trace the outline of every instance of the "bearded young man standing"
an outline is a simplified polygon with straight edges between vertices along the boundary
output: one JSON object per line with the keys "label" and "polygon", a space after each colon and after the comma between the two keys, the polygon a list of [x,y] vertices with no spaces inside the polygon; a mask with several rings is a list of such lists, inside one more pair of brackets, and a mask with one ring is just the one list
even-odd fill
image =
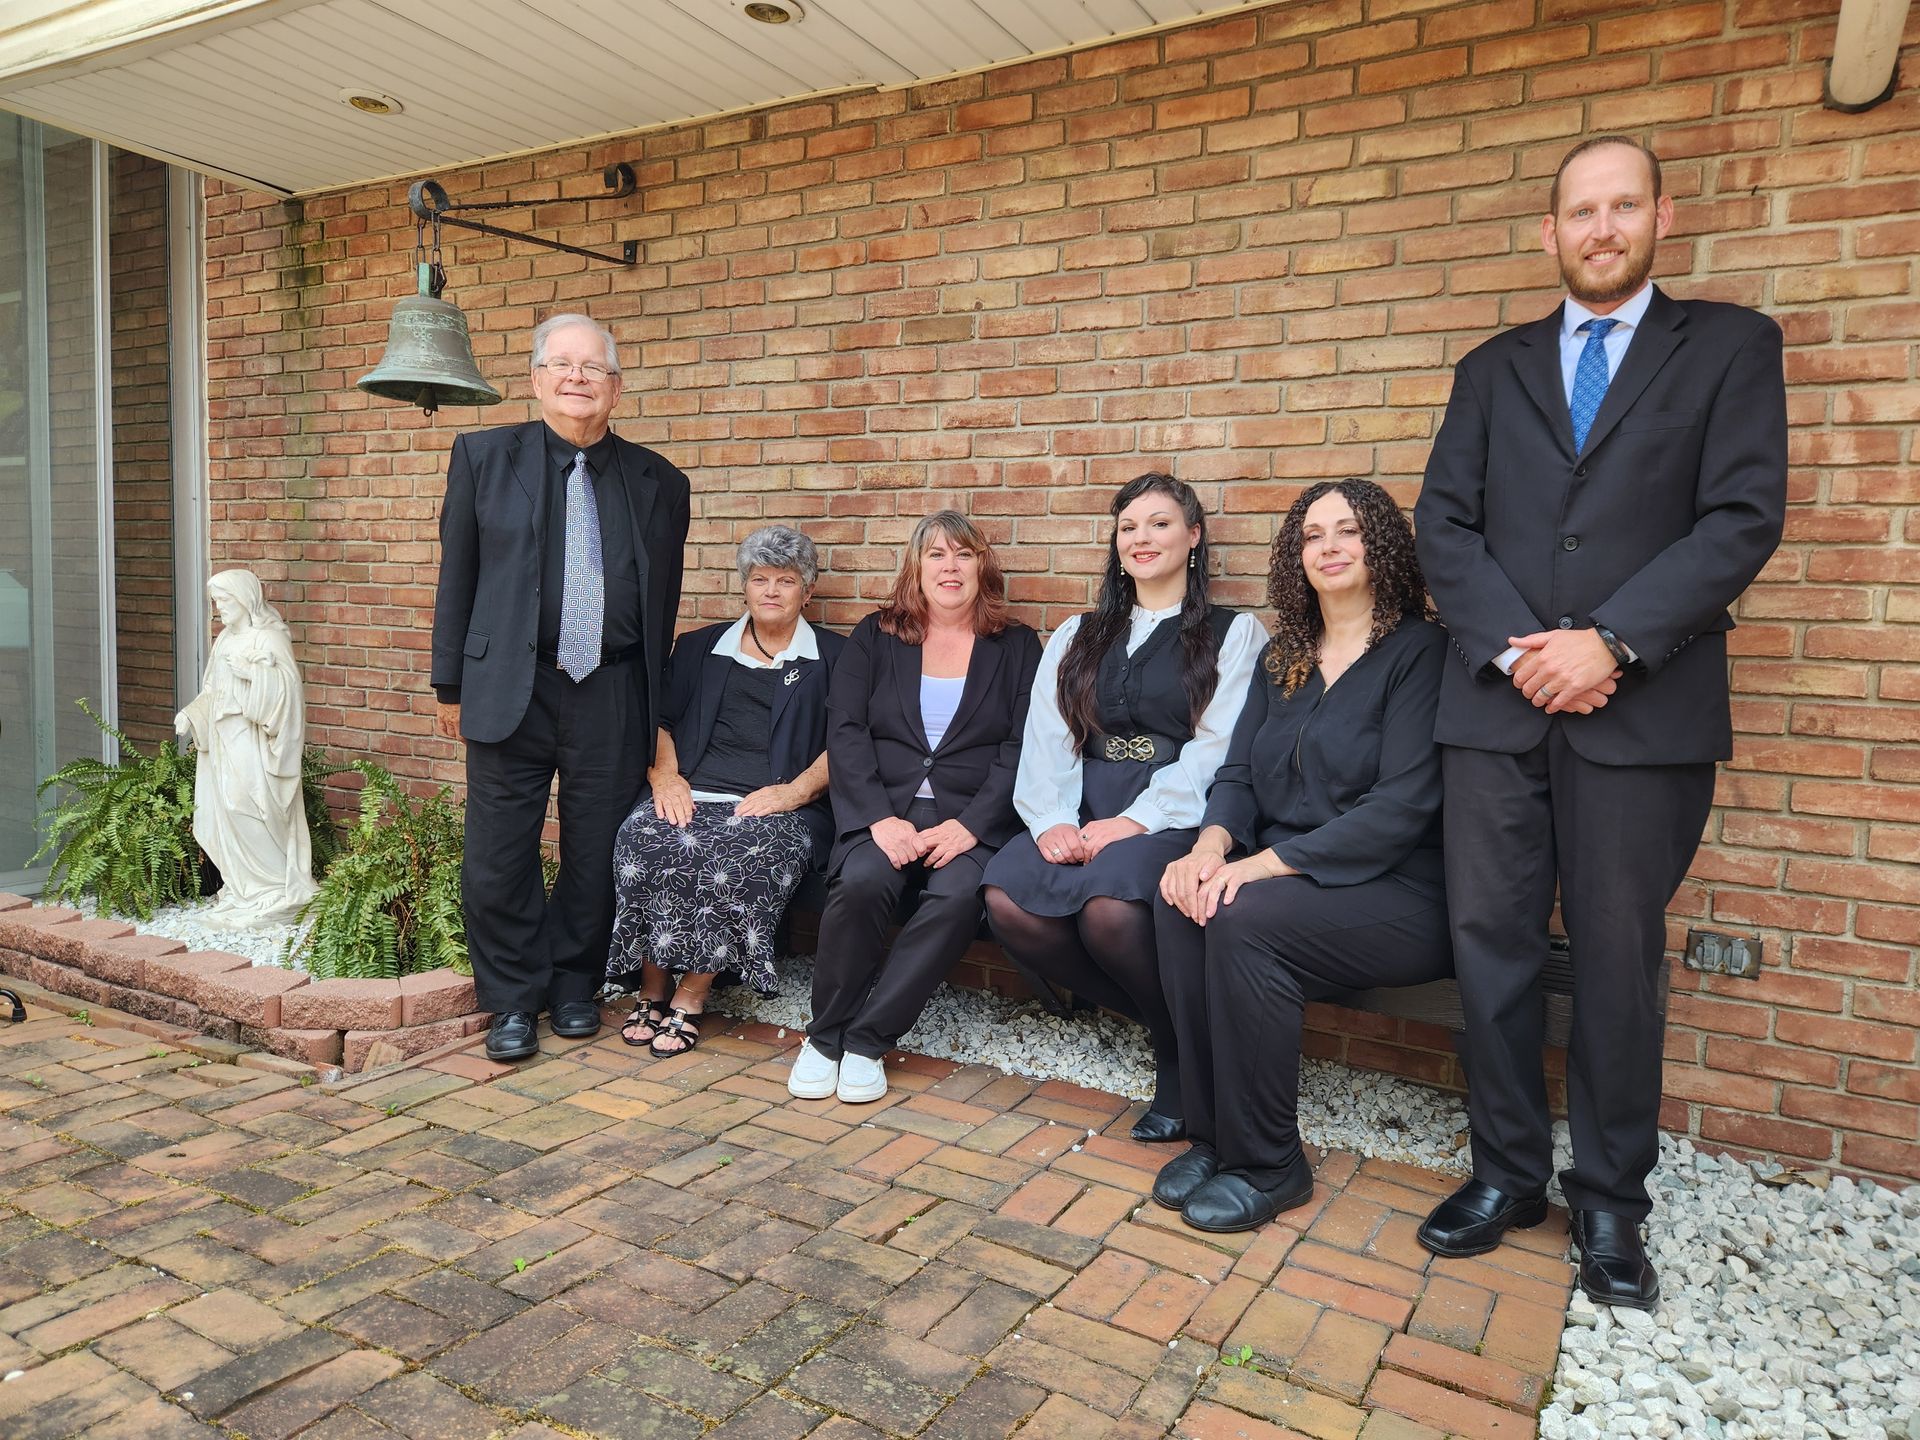
{"label": "bearded young man standing", "polygon": [[1493,1249],[1507,1229],[1541,1222],[1552,1161],[1539,984],[1556,884],[1573,954],[1574,998],[1567,1085],[1574,1160],[1560,1178],[1572,1214],[1582,1290],[1599,1302],[1651,1309],[1660,1291],[1639,1230],[1652,1209],[1645,1182],[1657,1159],[1664,1023],[1657,980],[1665,959],[1664,908],[1687,871],[1711,809],[1715,763],[1732,753],[1725,640],[1731,605],[1776,549],[1784,522],[1787,452],[1781,330],[1768,318],[1737,305],[1673,299],[1649,283],[1656,245],[1673,223],[1656,156],[1633,140],[1609,135],[1584,142],[1563,159],[1542,224],[1543,248],[1557,259],[1569,296],[1546,318],[1499,334],[1461,359],[1415,512],[1420,560],[1460,661],[1445,673],[1436,727],[1445,780],[1445,859],[1457,974],[1464,1004],[1474,1178],[1428,1216],[1419,1238],[1435,1254],[1464,1257]]}

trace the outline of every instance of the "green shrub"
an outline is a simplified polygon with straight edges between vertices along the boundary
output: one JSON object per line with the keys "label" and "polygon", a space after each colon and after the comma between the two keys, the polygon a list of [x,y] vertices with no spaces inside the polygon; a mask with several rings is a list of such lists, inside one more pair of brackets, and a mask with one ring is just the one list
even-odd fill
{"label": "green shrub", "polygon": [[[117,740],[121,757],[116,764],[89,757],[71,761],[39,783],[37,796],[61,786],[69,795],[46,816],[47,837],[34,859],[50,858],[51,870],[42,898],[54,902],[90,897],[101,912],[148,920],[157,909],[202,897],[203,857],[192,831],[197,754],[170,738],[150,755],[101,718],[83,698],[77,704],[102,733]],[[340,849],[340,830],[326,807],[324,781],[340,771],[320,750],[309,746],[303,753],[302,797],[309,828],[314,875],[319,879]]]}
{"label": "green shrub", "polygon": [[201,852],[192,835],[195,760],[170,738],[150,756],[100,717],[83,698],[78,704],[102,733],[117,740],[122,758],[113,765],[93,757],[71,761],[39,782],[36,796],[60,786],[69,796],[47,814],[46,838],[33,860],[50,859],[51,871],[42,898],[54,902],[90,897],[102,911],[146,919],[158,909],[201,894]]}
{"label": "green shrub", "polygon": [[460,891],[464,819],[444,788],[425,800],[410,799],[390,773],[376,763],[355,760],[350,767],[364,777],[358,820],[300,918],[311,923],[283,957],[318,978],[391,978],[446,966],[469,974]]}

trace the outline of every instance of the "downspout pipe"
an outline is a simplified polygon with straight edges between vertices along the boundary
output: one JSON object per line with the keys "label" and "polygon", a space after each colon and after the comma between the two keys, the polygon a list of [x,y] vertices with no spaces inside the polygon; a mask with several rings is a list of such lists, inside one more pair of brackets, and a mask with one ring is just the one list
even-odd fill
{"label": "downspout pipe", "polygon": [[1823,99],[1826,108],[1849,114],[1872,109],[1891,98],[1898,87],[1898,56],[1911,0],[1842,0],[1832,56],[1827,66]]}

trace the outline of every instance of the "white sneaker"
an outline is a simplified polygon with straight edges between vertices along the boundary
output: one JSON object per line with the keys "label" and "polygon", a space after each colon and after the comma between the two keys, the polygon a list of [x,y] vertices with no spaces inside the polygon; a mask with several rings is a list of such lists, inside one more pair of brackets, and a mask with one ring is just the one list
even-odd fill
{"label": "white sneaker", "polygon": [[806,1040],[800,1048],[790,1072],[787,1088],[794,1097],[804,1099],[825,1099],[835,1096],[841,1069],[840,1062],[827,1059]]}
{"label": "white sneaker", "polygon": [[847,1051],[841,1063],[835,1094],[840,1101],[846,1103],[862,1103],[876,1101],[884,1097],[888,1088],[883,1062]]}

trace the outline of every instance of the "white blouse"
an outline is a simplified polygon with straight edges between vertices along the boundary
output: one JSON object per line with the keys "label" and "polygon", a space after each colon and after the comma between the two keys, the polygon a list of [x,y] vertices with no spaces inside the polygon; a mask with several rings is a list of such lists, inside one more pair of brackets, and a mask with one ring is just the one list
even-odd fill
{"label": "white blouse", "polygon": [[[965,675],[951,678],[922,675],[920,689],[920,704],[923,726],[930,749],[938,749],[957,712],[963,696],[966,679]],[[929,779],[923,780],[914,798],[931,799],[935,796]]]}
{"label": "white blouse", "polygon": [[[1195,732],[1174,761],[1156,769],[1145,790],[1121,815],[1142,825],[1148,833],[1198,826],[1204,814],[1207,793],[1226,752],[1259,654],[1269,637],[1260,620],[1243,611],[1234,618],[1219,653],[1217,685]],[[1015,808],[1035,839],[1057,824],[1079,825],[1082,778],[1081,759],[1058,705],[1058,670],[1081,617],[1068,619],[1048,640],[1034,680],[1014,791]],[[1151,611],[1135,605],[1125,648],[1130,656],[1150,637],[1161,621],[1178,614],[1181,606]]]}

